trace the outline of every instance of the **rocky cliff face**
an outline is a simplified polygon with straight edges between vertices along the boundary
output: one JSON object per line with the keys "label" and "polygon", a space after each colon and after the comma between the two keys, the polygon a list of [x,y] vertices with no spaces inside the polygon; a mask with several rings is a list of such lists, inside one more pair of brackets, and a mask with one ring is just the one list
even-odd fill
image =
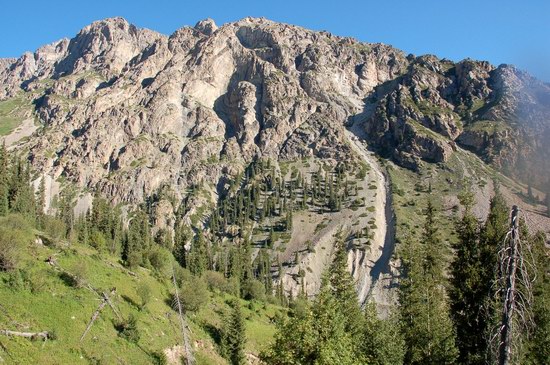
{"label": "rocky cliff face", "polygon": [[360,111],[364,99],[380,84],[396,78],[406,70],[407,60],[401,52],[383,45],[365,45],[351,39],[336,37],[262,19],[246,19],[217,28],[212,21],[203,21],[193,28],[181,28],[169,38],[147,30],[140,30],[118,18],[97,22],[85,28],[71,41],[64,40],[22,57],[1,71],[3,99],[21,92],[38,92],[35,100],[36,112],[44,128],[28,144],[32,162],[56,178],[62,175],[82,186],[98,189],[116,201],[137,203],[167,182],[181,192],[202,181],[215,182],[236,171],[235,163],[246,163],[259,156],[287,159],[308,156],[343,158],[350,150],[342,141],[343,121]]}
{"label": "rocky cliff face", "polygon": [[433,162],[445,161],[453,150],[455,141],[519,177],[526,177],[527,171],[537,171],[535,179],[541,185],[548,177],[540,171],[550,171],[548,149],[544,142],[549,133],[550,87],[509,66],[494,67],[487,63],[468,60],[456,63],[430,56],[414,57],[382,44],[368,44],[266,20],[249,18],[218,28],[211,19],[200,22],[193,28],[182,28],[169,37],[128,24],[124,19],[116,18],[92,23],[71,40],[64,39],[14,60],[3,60],[0,64],[0,98],[5,99],[33,91],[35,110],[44,128],[27,144],[31,152],[31,161],[55,177],[63,176],[84,186],[98,189],[116,201],[138,202],[167,182],[181,191],[204,180],[215,182],[234,172],[236,162],[248,162],[259,155],[287,159],[305,156],[341,158],[350,152],[341,138],[345,122],[362,124],[370,143],[406,167],[415,168],[423,160]]}

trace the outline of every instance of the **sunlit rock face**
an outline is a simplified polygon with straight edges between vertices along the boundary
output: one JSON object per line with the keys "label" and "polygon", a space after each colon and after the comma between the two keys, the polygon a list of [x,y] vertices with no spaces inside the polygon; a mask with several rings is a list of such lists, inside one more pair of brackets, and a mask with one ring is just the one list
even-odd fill
{"label": "sunlit rock face", "polygon": [[25,142],[32,163],[54,178],[62,176],[84,187],[97,190],[117,202],[138,203],[167,183],[182,197],[188,188],[206,182],[218,187],[247,163],[258,157],[289,159],[313,156],[343,160],[349,157],[350,149],[343,134],[346,127],[353,125],[364,133],[371,146],[403,166],[414,169],[424,162],[444,162],[458,145],[470,149],[511,175],[542,185],[549,179],[550,88],[511,66],[494,67],[486,62],[467,60],[456,63],[429,55],[416,57],[382,44],[369,44],[264,19],[248,18],[218,27],[211,18],[201,21],[194,27],[183,27],[169,36],[135,27],[121,17],[96,22],[84,28],[72,40],[64,39],[14,59],[0,59],[0,99],[7,99],[32,92],[34,113],[42,127]]}

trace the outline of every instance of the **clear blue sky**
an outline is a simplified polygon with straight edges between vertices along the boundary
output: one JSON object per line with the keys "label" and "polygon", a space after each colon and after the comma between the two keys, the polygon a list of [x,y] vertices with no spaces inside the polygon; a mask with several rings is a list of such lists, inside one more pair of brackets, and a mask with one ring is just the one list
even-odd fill
{"label": "clear blue sky", "polygon": [[267,0],[227,0],[223,1],[205,0],[97,0],[83,1],[79,0],[19,1],[3,0],[0,9],[0,57],[15,57],[63,37],[72,37],[83,27],[95,20],[115,16],[122,16],[135,25],[152,29],[168,34],[185,25],[193,25],[199,20],[209,17],[213,18],[218,25],[248,16],[263,16],[273,20],[290,23],[316,30],[326,30],[338,35],[354,37],[362,41],[387,43],[415,55],[430,53],[454,60],[469,58],[488,60],[494,64],[512,63],[546,81],[550,81],[550,0],[459,0],[455,1],[445,0],[334,0],[330,1],[288,0],[271,1]]}

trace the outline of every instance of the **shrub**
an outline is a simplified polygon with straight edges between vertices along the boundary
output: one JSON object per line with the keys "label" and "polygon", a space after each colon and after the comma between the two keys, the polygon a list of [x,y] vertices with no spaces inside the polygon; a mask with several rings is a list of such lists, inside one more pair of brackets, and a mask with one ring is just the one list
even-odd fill
{"label": "shrub", "polygon": [[239,291],[239,286],[238,281],[234,278],[225,278],[224,275],[218,272],[211,271],[207,271],[204,277],[208,286],[208,289],[214,292],[220,292],[234,295],[238,295]]}
{"label": "shrub", "polygon": [[119,333],[119,336],[131,342],[136,343],[140,340],[140,333],[137,327],[137,320],[131,313],[128,319],[119,322],[116,328]]}
{"label": "shrub", "polygon": [[137,288],[136,290],[141,302],[140,305],[140,310],[143,310],[151,298],[151,288],[145,283],[140,283]]}
{"label": "shrub", "polygon": [[[198,310],[208,302],[209,296],[207,286],[205,281],[199,277],[191,276],[189,280],[183,281],[179,290],[179,299],[182,305],[184,311],[189,312],[195,312]],[[178,311],[176,298],[174,296],[173,304],[173,308]]]}
{"label": "shrub", "polygon": [[45,214],[44,219],[44,232],[52,239],[54,244],[58,243],[62,239],[65,237],[66,229],[64,222],[54,217]]}
{"label": "shrub", "polygon": [[34,236],[30,225],[21,215],[10,215],[6,217],[0,218],[0,271],[9,271],[17,269],[21,253],[24,249],[25,246],[32,242]]}
{"label": "shrub", "polygon": [[128,253],[127,257],[125,261],[125,266],[126,266],[130,268],[135,268],[143,264],[143,256],[141,252],[138,252],[134,251],[129,253]]}
{"label": "shrub", "polygon": [[243,298],[247,300],[257,300],[261,301],[265,300],[265,286],[259,281],[255,279],[250,279],[243,287]]}
{"label": "shrub", "polygon": [[96,230],[93,230],[93,231],[90,238],[90,245],[99,251],[101,251],[105,249],[107,245],[106,239],[104,235],[100,231]]}
{"label": "shrub", "polygon": [[151,355],[152,361],[153,359],[153,364],[158,365],[166,365],[168,364],[168,360],[167,357],[164,352],[160,351],[156,352],[153,352]]}
{"label": "shrub", "polygon": [[168,276],[170,267],[168,266],[171,262],[171,253],[165,249],[158,246],[151,248],[148,252],[148,258],[149,262],[154,270],[159,274]]}
{"label": "shrub", "polygon": [[80,260],[72,266],[71,270],[72,276],[74,280],[74,286],[79,288],[83,287],[86,283],[88,275],[88,267],[87,265],[84,261]]}

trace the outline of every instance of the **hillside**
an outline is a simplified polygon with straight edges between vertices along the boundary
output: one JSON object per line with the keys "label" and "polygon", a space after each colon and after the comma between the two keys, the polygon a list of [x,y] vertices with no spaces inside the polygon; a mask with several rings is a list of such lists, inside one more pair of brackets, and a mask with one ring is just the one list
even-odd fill
{"label": "hillside", "polygon": [[[18,268],[0,269],[0,325],[19,330],[54,331],[58,339],[42,343],[10,338],[1,346],[12,360],[51,363],[150,363],[161,353],[182,351],[177,314],[170,304],[173,275],[180,283],[210,284],[209,298],[194,312],[186,313],[198,363],[225,363],[219,343],[222,313],[230,313],[238,296],[246,319],[248,361],[254,362],[274,339],[276,316],[291,322],[308,311],[299,306],[305,298],[322,307],[317,300],[338,253],[345,249],[346,264],[361,310],[373,303],[381,321],[391,321],[401,305],[414,252],[424,252],[414,244],[427,240],[427,221],[436,220],[438,236],[430,240],[441,243],[442,274],[431,283],[435,292],[451,285],[443,281],[462,241],[458,223],[465,215],[475,221],[479,245],[503,243],[488,239],[495,200],[501,203],[500,230],[509,228],[509,206],[518,205],[528,230],[547,244],[550,224],[550,86],[513,67],[466,59],[457,63],[431,55],[414,56],[384,44],[372,44],[254,17],[218,26],[210,18],[167,35],[134,26],[122,18],[110,18],[87,25],[73,38],[63,39],[15,59],[0,59],[0,137],[9,152],[2,150],[0,169],[0,216],[28,221],[27,239]],[[113,289],[114,310],[107,306],[83,342],[78,339],[104,294]],[[121,337],[122,320],[128,321],[132,313],[142,334],[136,344]],[[138,297],[144,283],[150,288],[149,303],[142,309]],[[83,271],[84,283],[72,283],[63,272]]]}
{"label": "hillside", "polygon": [[[134,272],[122,266],[117,258],[105,252],[99,252],[90,246],[76,243],[50,241],[43,232],[24,232],[43,236],[46,246],[41,239],[20,247],[17,271],[0,272],[0,329],[24,332],[49,332],[50,339],[44,341],[13,337],[0,337],[0,363],[15,364],[39,363],[44,364],[163,364],[179,364],[184,352],[178,315],[172,306],[173,288],[170,261],[159,268],[137,268]],[[228,304],[234,297],[222,279],[208,281],[209,290],[204,293],[209,298],[198,311],[186,312],[197,364],[227,364],[220,354],[219,335],[223,329],[223,318],[229,314],[230,308]],[[273,319],[279,313],[285,313],[286,309],[257,300],[249,301],[241,300],[246,326],[246,335],[249,339],[246,349],[247,355],[254,359],[266,347],[275,330]],[[138,341],[124,338],[119,325],[132,316],[137,319]],[[87,333],[82,337],[94,313],[103,301],[102,293],[108,293],[112,306],[105,306]],[[22,217],[10,216],[0,219],[1,225],[22,227]],[[177,269],[178,282],[188,280],[189,274]],[[141,296],[143,286],[148,294]]]}

